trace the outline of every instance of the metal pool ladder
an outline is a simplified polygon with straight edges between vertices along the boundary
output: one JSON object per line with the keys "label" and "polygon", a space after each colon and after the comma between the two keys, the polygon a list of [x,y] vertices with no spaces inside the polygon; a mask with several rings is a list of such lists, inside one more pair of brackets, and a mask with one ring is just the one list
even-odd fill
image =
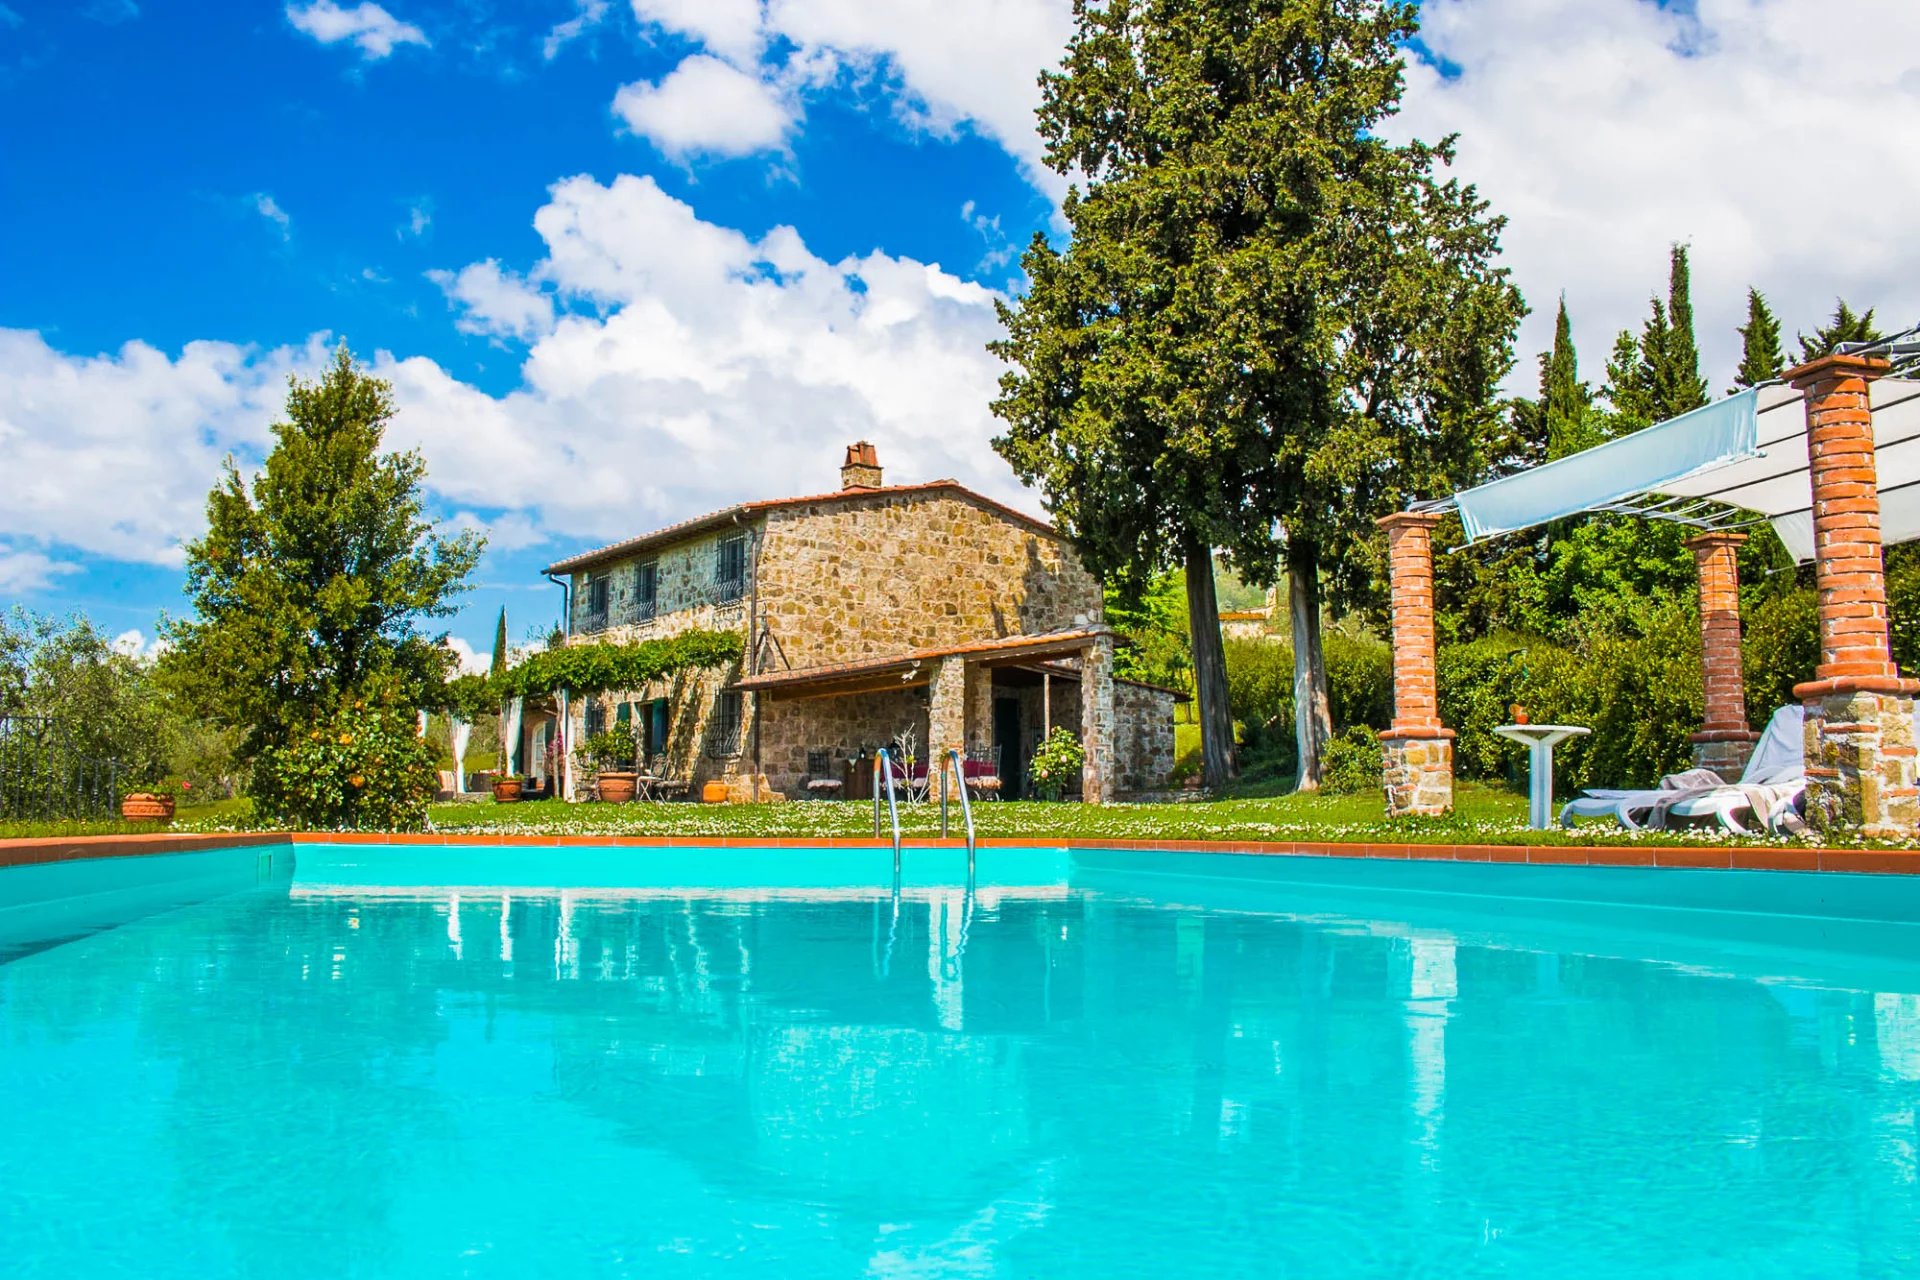
{"label": "metal pool ladder", "polygon": [[901,867],[901,832],[895,793],[893,768],[889,750],[881,747],[877,752],[874,763],[874,834],[876,838],[882,836],[881,815],[881,800],[883,789],[891,823],[892,845],[895,877],[897,882]]}
{"label": "metal pool ladder", "polygon": [[968,879],[970,884],[974,876],[977,847],[977,840],[966,783],[963,757],[958,749],[949,748],[946,754],[952,769],[943,771],[940,784],[941,834],[943,839],[948,836],[948,792],[950,779],[957,779],[961,808],[965,826],[965,835],[968,860]]}

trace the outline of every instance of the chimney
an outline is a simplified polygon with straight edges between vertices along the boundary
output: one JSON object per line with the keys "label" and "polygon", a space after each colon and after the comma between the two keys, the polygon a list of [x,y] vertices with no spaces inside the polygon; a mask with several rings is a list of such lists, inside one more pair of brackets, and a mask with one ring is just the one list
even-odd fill
{"label": "chimney", "polygon": [[860,441],[847,447],[845,460],[841,469],[843,489],[868,488],[877,488],[882,486],[882,472],[874,445],[866,441]]}

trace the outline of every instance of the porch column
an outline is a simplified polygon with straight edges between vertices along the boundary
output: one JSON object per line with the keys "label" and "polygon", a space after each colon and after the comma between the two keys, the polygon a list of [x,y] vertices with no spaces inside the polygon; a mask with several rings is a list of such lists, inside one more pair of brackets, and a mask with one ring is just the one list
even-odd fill
{"label": "porch column", "polygon": [[1113,798],[1115,773],[1115,694],[1113,676],[1113,636],[1108,633],[1099,635],[1081,652],[1081,739],[1085,757],[1082,773],[1082,800],[1087,803],[1105,803]]}
{"label": "porch column", "polygon": [[1697,535],[1684,543],[1694,554],[1697,566],[1702,653],[1704,712],[1702,729],[1691,736],[1694,766],[1710,769],[1729,781],[1737,780],[1744,771],[1758,735],[1749,728],[1745,704],[1738,589],[1737,548],[1747,540],[1743,533],[1715,530]]}
{"label": "porch column", "polygon": [[945,753],[951,748],[964,748],[966,739],[966,664],[960,656],[950,656],[936,661],[929,689],[928,775],[931,780],[951,767]]}
{"label": "porch column", "polygon": [[1451,811],[1453,801],[1452,730],[1443,727],[1439,719],[1435,667],[1431,534],[1440,517],[1437,513],[1401,512],[1378,520],[1388,539],[1392,621],[1394,721],[1380,736],[1385,759],[1384,778],[1388,816],[1439,815]]}
{"label": "porch column", "polygon": [[1910,836],[1920,818],[1920,793],[1916,793],[1912,701],[1920,682],[1902,678],[1890,655],[1870,385],[1889,368],[1885,360],[1835,353],[1788,372],[1786,380],[1803,392],[1807,420],[1821,656],[1812,680],[1793,689],[1804,705],[1808,819],[1818,828],[1855,827],[1872,836]]}
{"label": "porch column", "polygon": [[993,684],[991,668],[976,664],[968,669],[966,675],[965,738],[967,750],[984,756],[992,747]]}

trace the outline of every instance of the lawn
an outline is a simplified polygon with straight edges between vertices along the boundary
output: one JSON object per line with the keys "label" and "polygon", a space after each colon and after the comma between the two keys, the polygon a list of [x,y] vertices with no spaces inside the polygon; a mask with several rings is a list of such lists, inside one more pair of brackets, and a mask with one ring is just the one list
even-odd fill
{"label": "lawn", "polygon": [[[1456,812],[1447,818],[1386,820],[1378,794],[1334,795],[1261,794],[1258,785],[1237,796],[1214,801],[1094,806],[1073,803],[995,802],[975,805],[976,828],[981,837],[1049,841],[1097,839],[1617,845],[1630,843],[1689,844],[1731,839],[1715,830],[1628,833],[1610,822],[1589,822],[1570,832],[1527,830],[1525,797],[1497,785],[1463,782],[1456,787]],[[795,802],[766,805],[707,805],[686,802],[615,805],[545,801],[504,805],[482,800],[431,805],[428,822],[434,832],[693,837],[870,837],[873,833],[872,806],[863,802]],[[227,831],[257,829],[246,800],[182,809],[172,831]],[[0,837],[132,834],[159,830],[153,824],[99,823],[0,824]],[[900,816],[903,835],[923,837],[940,833],[937,804],[902,806]],[[957,803],[950,814],[953,835],[961,830]],[[1828,840],[1823,843],[1859,844],[1858,840]]]}

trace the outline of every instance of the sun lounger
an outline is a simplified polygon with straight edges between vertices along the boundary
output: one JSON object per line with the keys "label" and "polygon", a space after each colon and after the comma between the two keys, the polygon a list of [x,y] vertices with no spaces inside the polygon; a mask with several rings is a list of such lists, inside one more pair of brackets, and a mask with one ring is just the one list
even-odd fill
{"label": "sun lounger", "polygon": [[1740,834],[1754,834],[1736,818],[1743,811],[1754,810],[1758,824],[1771,831],[1792,812],[1804,790],[1803,745],[1804,708],[1790,704],[1773,713],[1739,781],[1730,783],[1708,770],[1690,770],[1663,778],[1659,786],[1638,790],[1590,789],[1561,809],[1560,824],[1570,827],[1575,817],[1612,817],[1631,830],[1648,825],[1664,826],[1667,817],[1714,817],[1727,829]]}

